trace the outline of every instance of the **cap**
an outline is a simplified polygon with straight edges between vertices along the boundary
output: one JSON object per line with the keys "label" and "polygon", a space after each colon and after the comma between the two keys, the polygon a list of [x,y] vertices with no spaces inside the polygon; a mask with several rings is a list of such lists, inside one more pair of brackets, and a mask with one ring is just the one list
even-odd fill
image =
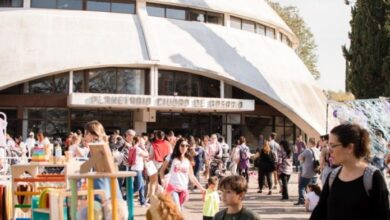
{"label": "cap", "polygon": [[30,132],[29,135],[30,136],[34,136],[34,132]]}

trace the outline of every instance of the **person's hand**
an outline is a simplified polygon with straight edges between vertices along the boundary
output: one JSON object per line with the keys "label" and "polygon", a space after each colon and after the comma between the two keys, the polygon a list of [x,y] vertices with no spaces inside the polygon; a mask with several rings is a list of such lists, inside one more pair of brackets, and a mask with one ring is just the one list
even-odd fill
{"label": "person's hand", "polygon": [[206,193],[206,189],[202,187],[200,189],[201,194],[205,194]]}

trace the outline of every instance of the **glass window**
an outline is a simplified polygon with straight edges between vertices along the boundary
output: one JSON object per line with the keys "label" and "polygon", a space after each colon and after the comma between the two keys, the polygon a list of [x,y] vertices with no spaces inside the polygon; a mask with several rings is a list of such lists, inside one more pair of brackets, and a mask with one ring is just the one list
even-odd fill
{"label": "glass window", "polygon": [[220,97],[220,82],[217,80],[212,79],[205,77],[201,77],[202,88],[208,88],[201,91],[203,92],[202,97]]}
{"label": "glass window", "polygon": [[135,14],[135,3],[133,2],[129,2],[129,0],[112,0],[111,3],[111,10],[112,12],[125,13]]}
{"label": "glass window", "polygon": [[204,11],[193,10],[189,10],[189,14],[188,19],[191,21],[205,22],[206,20],[206,16]]}
{"label": "glass window", "polygon": [[73,92],[85,92],[84,87],[84,71],[77,71],[73,72]]}
{"label": "glass window", "polygon": [[50,76],[46,77],[35,80],[29,82],[29,93],[35,94],[36,93],[52,93],[53,91],[54,86],[53,83],[53,76]]}
{"label": "glass window", "polygon": [[116,93],[116,69],[112,68],[104,68],[106,69],[102,69],[90,70],[88,75],[89,77],[89,92],[94,93]]}
{"label": "glass window", "polygon": [[251,21],[245,20],[243,20],[242,23],[242,30],[248,31],[251,32],[253,32],[254,34],[255,30],[255,23]]}
{"label": "glass window", "polygon": [[23,93],[23,89],[24,85],[23,84],[19,84],[2,90],[0,90],[0,94],[21,94]]}
{"label": "glass window", "polygon": [[165,8],[164,8],[160,6],[151,5],[147,5],[147,11],[148,15],[152,16],[161,17],[165,17]]}
{"label": "glass window", "polygon": [[166,10],[166,17],[168,18],[184,20],[186,19],[186,11],[184,9],[168,8]]}
{"label": "glass window", "polygon": [[110,12],[110,0],[88,0],[87,5],[87,10],[91,11],[95,11]]}
{"label": "glass window", "polygon": [[54,93],[61,93],[65,94],[68,93],[69,77],[69,73],[62,73],[64,74],[55,75],[54,78]]}
{"label": "glass window", "polygon": [[223,18],[223,14],[214,13],[210,12],[207,12],[206,18],[207,23],[211,23],[221,25],[223,25],[224,20]]}
{"label": "glass window", "polygon": [[196,75],[191,75],[191,92],[190,96],[197,97],[201,96],[200,95],[201,88],[200,77]]}
{"label": "glass window", "polygon": [[40,119],[44,120],[46,117],[46,112],[39,108],[30,108],[28,109],[27,110],[27,115],[28,119]]}
{"label": "glass window", "polygon": [[67,109],[59,108],[47,108],[46,117],[46,119],[50,121],[54,120],[61,121],[61,120],[66,121],[68,117],[68,111]]}
{"label": "glass window", "polygon": [[50,8],[54,9],[57,8],[56,5],[56,1],[52,0],[31,0],[31,7],[34,8]]}
{"label": "glass window", "polygon": [[265,26],[261,24],[257,24],[256,30],[256,34],[257,33],[264,36],[265,34]]}
{"label": "glass window", "polygon": [[159,95],[173,95],[174,91],[174,73],[167,71],[159,70],[159,72],[158,91]]}
{"label": "glass window", "polygon": [[0,7],[23,7],[23,0],[0,0]]}
{"label": "glass window", "polygon": [[82,0],[57,0],[57,8],[60,9],[68,9],[77,10],[81,10],[83,9]]}
{"label": "glass window", "polygon": [[233,28],[237,29],[241,29],[241,19],[233,17],[230,17],[230,26]]}
{"label": "glass window", "polygon": [[266,27],[266,36],[271,38],[275,39],[276,35],[275,37],[275,29],[268,27]]}
{"label": "glass window", "polygon": [[190,94],[190,85],[191,87],[190,78],[190,74],[177,72],[176,74],[175,72],[175,92],[176,92],[178,96],[189,96]]}
{"label": "glass window", "polygon": [[145,74],[144,70],[124,69],[120,69],[119,68],[117,77],[118,79],[118,88],[117,93],[122,94],[145,94],[145,87],[144,89],[145,82],[144,84],[145,78]]}

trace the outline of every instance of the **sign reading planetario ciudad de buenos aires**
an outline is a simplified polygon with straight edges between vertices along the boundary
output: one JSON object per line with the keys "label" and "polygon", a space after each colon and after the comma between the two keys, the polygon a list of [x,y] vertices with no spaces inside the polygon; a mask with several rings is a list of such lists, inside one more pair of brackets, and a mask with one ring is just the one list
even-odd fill
{"label": "sign reading planetario ciudad de buenos aires", "polygon": [[254,101],[252,100],[239,99],[213,98],[186,97],[170,96],[160,96],[138,95],[103,94],[87,93],[73,93],[69,95],[68,102],[68,106],[73,107],[100,107],[123,108],[121,109],[130,108],[143,108],[166,109],[176,110],[179,109],[184,109],[187,111],[254,111]]}

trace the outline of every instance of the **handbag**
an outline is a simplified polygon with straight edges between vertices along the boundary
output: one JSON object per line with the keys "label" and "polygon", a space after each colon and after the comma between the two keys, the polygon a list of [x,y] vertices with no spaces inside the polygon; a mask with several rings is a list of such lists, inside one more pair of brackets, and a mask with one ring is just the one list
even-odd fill
{"label": "handbag", "polygon": [[153,162],[154,161],[147,161],[149,162],[145,162],[145,169],[148,176],[151,176],[157,173],[157,169]]}

